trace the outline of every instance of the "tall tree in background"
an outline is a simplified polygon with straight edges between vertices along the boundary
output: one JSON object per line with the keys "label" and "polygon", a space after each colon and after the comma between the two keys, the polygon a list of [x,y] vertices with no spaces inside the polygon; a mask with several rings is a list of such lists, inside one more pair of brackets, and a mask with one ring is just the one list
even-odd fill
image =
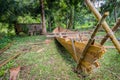
{"label": "tall tree in background", "polygon": [[41,14],[42,26],[42,34],[46,34],[47,31],[46,31],[45,18],[44,5],[44,1],[42,0],[40,0],[41,10]]}
{"label": "tall tree in background", "polygon": [[68,0],[66,1],[65,1],[67,5],[67,11],[68,17],[68,21],[67,26],[68,24],[67,28],[69,29],[72,28],[70,29],[75,29],[75,16],[77,15],[75,15],[78,9],[80,9],[81,2],[82,3],[85,1],[81,0]]}
{"label": "tall tree in background", "polygon": [[102,13],[106,11],[109,11],[110,13],[110,22],[111,20],[112,22],[113,18],[116,23],[117,19],[120,15],[120,5],[119,7],[120,3],[120,0],[106,0],[106,3],[101,7],[101,11]]}
{"label": "tall tree in background", "polygon": [[116,10],[117,6],[117,1],[116,0],[112,2],[114,2],[114,19],[116,23],[117,21],[117,8]]}

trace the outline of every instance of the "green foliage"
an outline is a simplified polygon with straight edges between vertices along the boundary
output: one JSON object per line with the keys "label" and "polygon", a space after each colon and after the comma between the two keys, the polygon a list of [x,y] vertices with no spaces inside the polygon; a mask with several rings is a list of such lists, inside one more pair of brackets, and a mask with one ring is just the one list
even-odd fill
{"label": "green foliage", "polygon": [[3,9],[0,9],[0,21],[2,21],[10,23],[15,23],[13,22],[17,21],[18,16],[25,16],[23,15],[27,14],[31,12],[32,14],[32,10],[33,11],[35,7],[39,5],[38,1],[34,0],[29,1],[27,0],[22,1],[20,0],[5,0],[7,1],[1,0],[0,3],[0,7]]}
{"label": "green foliage", "polygon": [[0,41],[0,49],[4,48],[7,44],[11,42],[11,41],[10,37],[6,36],[5,36],[1,38]]}
{"label": "green foliage", "polygon": [[24,18],[23,16],[18,16],[18,20],[17,18],[18,23],[40,23],[41,22],[40,17],[40,15],[39,15],[36,17],[34,17],[29,14],[25,15],[24,14]]}
{"label": "green foliage", "polygon": [[0,77],[4,76],[6,74],[6,70],[7,71],[14,65],[14,61],[11,61],[9,62],[5,65],[0,68]]}
{"label": "green foliage", "polygon": [[20,26],[23,31],[22,33],[28,34],[28,30],[29,30],[27,25],[24,25]]}
{"label": "green foliage", "polygon": [[110,15],[108,19],[107,19],[109,22],[111,26],[111,22],[112,24],[116,22],[117,18],[119,18],[120,16],[120,5],[119,7],[120,3],[120,0],[107,0],[105,1],[106,3],[100,8],[100,12],[103,14],[105,11],[109,11],[110,13]]}
{"label": "green foliage", "polygon": [[[52,30],[53,29],[57,26],[62,26],[63,24],[65,28],[69,26],[71,27],[69,28],[74,28],[79,27],[75,25],[78,25],[83,26],[84,24],[87,28],[87,25],[85,24],[89,24],[89,21],[92,27],[97,21],[89,14],[91,14],[93,15],[86,6],[83,0],[44,0],[45,10],[46,23],[48,30]],[[40,18],[41,8],[39,0],[23,0],[25,1],[17,0],[1,0],[0,3],[0,8],[1,6],[0,13],[0,22],[5,23],[7,23],[9,27],[7,27],[9,32],[7,33],[10,33],[13,29],[13,25],[15,22],[22,23],[39,23],[41,22]],[[106,11],[109,11],[111,15],[110,16],[107,20],[109,24],[110,25],[114,23],[114,11],[116,7],[117,17],[119,17],[120,15],[120,7],[119,9],[120,0],[115,0],[117,1],[111,0],[106,0],[106,3],[98,10],[102,13]],[[89,25],[88,26],[89,28]]]}

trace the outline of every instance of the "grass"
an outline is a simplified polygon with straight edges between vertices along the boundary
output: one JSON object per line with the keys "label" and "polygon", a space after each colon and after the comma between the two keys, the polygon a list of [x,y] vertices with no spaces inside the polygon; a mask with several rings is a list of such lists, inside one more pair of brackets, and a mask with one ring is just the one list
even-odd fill
{"label": "grass", "polygon": [[[49,44],[44,43],[46,39],[46,37],[44,36],[34,36],[30,37],[16,37],[14,38],[15,42],[12,47],[3,54],[0,57],[0,62],[1,62],[16,54],[18,52],[22,53],[19,57],[13,60],[12,61],[1,68],[0,69],[1,77],[0,79],[4,80],[8,80],[9,78],[9,69],[12,68],[19,66],[23,67],[22,68],[22,69],[17,80],[82,80],[82,78],[79,78],[76,73],[73,72],[73,68],[76,67],[76,64],[68,53],[60,44],[56,43],[56,41],[52,40],[51,41]],[[120,68],[120,56],[118,53],[116,49],[108,49],[107,51],[99,61],[101,66],[93,73],[88,76],[89,77],[84,78],[84,80],[119,80],[120,78],[120,72],[119,74]],[[105,45],[113,45],[109,40]],[[115,35],[119,37],[119,33],[118,33]],[[105,33],[101,33],[97,35],[104,34]]]}
{"label": "grass", "polygon": [[[60,46],[62,50],[59,49],[56,45],[54,41],[53,41],[49,44],[45,44],[41,43],[41,44],[38,42],[44,42],[45,38],[46,40],[45,36],[35,36],[31,37],[18,37],[14,38],[16,42],[14,44],[10,49],[6,51],[6,53],[0,57],[3,59],[7,55],[8,55],[7,51],[8,52],[15,52],[22,48],[24,45],[24,49],[25,48],[31,47],[29,51],[25,53],[24,53],[18,57],[18,58],[13,61],[14,63],[13,65],[7,68],[8,69],[12,68],[13,67],[20,66],[26,68],[20,72],[19,80],[31,80],[33,78],[37,80],[39,79],[46,80],[53,80],[60,79],[64,80],[66,79],[70,80],[76,79],[74,80],[79,80],[79,79],[76,74],[72,71],[72,67],[76,66],[75,65],[74,61],[73,61],[68,53],[64,48]],[[30,43],[38,43],[40,44],[36,45],[25,46]],[[9,55],[10,56],[14,55],[16,53],[12,54],[9,53]],[[7,75],[3,75],[6,76],[3,78],[8,79]],[[39,51],[42,49],[42,50],[40,53]],[[4,71],[6,69],[5,67]]]}
{"label": "grass", "polygon": [[1,37],[0,40],[0,49],[4,48],[7,44],[11,42],[11,41],[10,37],[4,36],[6,37]]}

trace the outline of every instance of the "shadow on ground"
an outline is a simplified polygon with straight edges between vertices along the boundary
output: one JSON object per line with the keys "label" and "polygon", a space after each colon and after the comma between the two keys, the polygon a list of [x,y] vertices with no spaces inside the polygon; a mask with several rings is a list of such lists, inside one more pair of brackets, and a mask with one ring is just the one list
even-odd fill
{"label": "shadow on ground", "polygon": [[73,69],[74,68],[76,67],[76,63],[71,56],[67,50],[56,40],[55,41],[56,47],[59,53],[65,61],[67,63],[71,65]]}

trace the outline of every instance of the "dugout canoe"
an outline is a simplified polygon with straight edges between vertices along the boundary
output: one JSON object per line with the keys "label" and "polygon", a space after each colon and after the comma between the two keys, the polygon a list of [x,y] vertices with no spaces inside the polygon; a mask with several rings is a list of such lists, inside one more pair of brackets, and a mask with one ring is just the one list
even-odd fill
{"label": "dugout canoe", "polygon": [[[88,41],[88,38],[77,33],[75,34],[71,34],[73,33],[74,33],[74,32],[67,29],[61,28],[62,27],[58,27],[54,29],[53,32],[55,34],[59,34],[55,37],[59,43],[67,50],[68,50],[68,51],[72,57],[75,61],[77,64],[81,56],[81,54]],[[92,71],[94,69],[98,67],[99,66],[98,59],[101,58],[101,57],[105,52],[106,51],[104,47],[104,46],[101,45],[97,43],[93,43],[89,48],[85,57],[84,60],[81,61],[81,65],[80,66],[82,69],[82,71],[87,72],[87,73]],[[61,35],[63,34],[68,34],[66,35]],[[78,34],[78,38],[77,36]]]}

